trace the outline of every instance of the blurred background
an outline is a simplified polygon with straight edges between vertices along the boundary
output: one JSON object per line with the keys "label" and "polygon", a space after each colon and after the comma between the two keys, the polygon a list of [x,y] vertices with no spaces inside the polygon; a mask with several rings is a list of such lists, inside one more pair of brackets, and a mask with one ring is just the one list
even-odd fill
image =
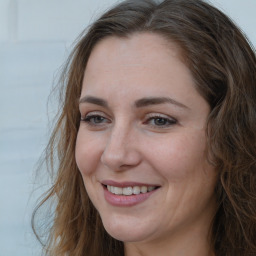
{"label": "blurred background", "polygon": [[[36,164],[47,142],[49,127],[49,119],[56,110],[53,105],[47,109],[47,99],[52,88],[57,81],[60,69],[72,48],[72,43],[83,29],[111,5],[117,2],[116,0],[0,0],[0,256],[25,256],[40,255],[40,246],[33,234],[30,223],[31,216],[37,198],[45,188],[42,184],[35,183],[35,174]],[[256,34],[255,30],[256,24],[255,12],[256,8],[256,0],[212,0],[211,2],[231,17],[247,35],[255,47],[256,45]]]}

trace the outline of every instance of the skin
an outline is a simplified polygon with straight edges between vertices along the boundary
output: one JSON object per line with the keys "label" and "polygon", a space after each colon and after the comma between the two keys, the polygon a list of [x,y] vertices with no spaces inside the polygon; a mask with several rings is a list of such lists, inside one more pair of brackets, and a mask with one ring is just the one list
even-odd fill
{"label": "skin", "polygon": [[[216,172],[206,159],[206,122],[210,109],[208,104],[197,91],[190,71],[182,61],[180,51],[176,44],[168,42],[159,35],[146,33],[139,33],[126,38],[109,37],[98,43],[91,53],[85,72],[80,101],[81,122],[77,138],[76,151],[76,161],[83,178],[87,192],[94,205],[99,212],[105,228],[110,235],[119,240],[124,241],[126,255],[197,256],[214,255],[210,248],[209,241],[210,226],[216,207],[214,192],[216,181]],[[111,180],[119,182],[128,181],[159,185],[158,189],[144,202],[128,207],[114,206],[107,202],[104,196],[102,181]],[[165,97],[171,98],[172,102],[139,106],[135,104],[140,98]],[[94,96],[107,102],[107,107],[96,101],[90,102],[86,101],[84,97]]]}

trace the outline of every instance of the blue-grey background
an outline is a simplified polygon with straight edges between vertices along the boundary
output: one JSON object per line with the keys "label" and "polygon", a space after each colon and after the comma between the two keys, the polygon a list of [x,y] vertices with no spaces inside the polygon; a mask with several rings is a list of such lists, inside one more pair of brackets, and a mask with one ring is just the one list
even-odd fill
{"label": "blue-grey background", "polygon": [[[117,1],[113,0],[0,0],[0,256],[25,256],[40,255],[40,246],[34,237],[30,225],[31,214],[35,203],[35,198],[44,190],[34,183],[35,164],[47,142],[48,133],[47,98],[57,78],[59,69],[67,57],[72,47],[72,43],[80,32],[106,8]],[[256,23],[255,13],[256,7],[256,0],[212,0],[214,4],[228,14],[245,32],[254,45],[256,45],[256,35],[255,31]],[[49,117],[55,111],[54,107],[49,107]]]}

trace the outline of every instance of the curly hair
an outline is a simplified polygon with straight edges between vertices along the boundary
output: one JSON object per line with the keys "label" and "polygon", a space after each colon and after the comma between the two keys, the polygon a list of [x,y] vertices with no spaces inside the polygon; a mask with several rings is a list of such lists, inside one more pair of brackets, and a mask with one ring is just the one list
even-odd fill
{"label": "curly hair", "polygon": [[159,3],[152,0],[128,0],[122,2],[106,12],[87,29],[82,33],[74,50],[70,56],[62,75],[61,86],[61,108],[56,124],[45,152],[44,159],[52,173],[53,185],[34,211],[32,223],[36,235],[40,239],[37,229],[37,214],[41,208],[49,202],[54,202],[53,217],[44,247],[46,255],[62,256],[70,255],[74,256],[91,255],[118,256],[124,255],[124,248],[123,243],[109,236],[104,229],[98,213],[92,204],[85,189],[82,178],[75,161],[75,145],[80,122],[80,117],[77,99],[80,97],[84,72],[90,54],[97,43],[107,37],[114,36],[124,38],[134,33],[146,32],[155,33],[180,46],[184,62],[192,73],[198,91],[202,97],[206,99],[211,108],[208,120],[207,132],[208,144],[208,157],[219,173],[216,189],[216,195],[218,207],[212,226],[212,245],[217,256],[241,256],[256,255],[256,120],[256,63],[255,50],[241,30],[222,12],[209,4],[201,0],[166,0]]}

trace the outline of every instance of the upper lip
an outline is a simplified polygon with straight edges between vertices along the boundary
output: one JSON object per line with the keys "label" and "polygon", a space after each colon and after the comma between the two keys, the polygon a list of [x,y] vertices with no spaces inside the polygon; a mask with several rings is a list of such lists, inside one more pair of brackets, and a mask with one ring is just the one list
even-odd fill
{"label": "upper lip", "polygon": [[142,186],[146,186],[159,187],[159,185],[154,184],[150,184],[146,183],[138,182],[129,181],[119,182],[111,180],[103,180],[101,183],[106,186],[109,185],[109,186],[122,187],[127,187]]}

